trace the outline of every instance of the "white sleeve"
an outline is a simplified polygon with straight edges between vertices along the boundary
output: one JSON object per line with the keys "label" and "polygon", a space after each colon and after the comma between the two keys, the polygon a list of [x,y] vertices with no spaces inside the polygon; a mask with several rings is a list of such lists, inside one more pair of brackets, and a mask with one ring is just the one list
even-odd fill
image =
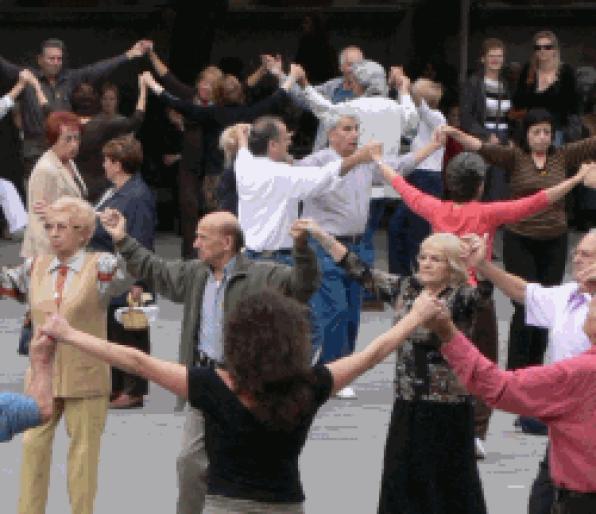
{"label": "white sleeve", "polygon": [[430,108],[424,99],[422,99],[418,108],[418,112],[421,120],[422,120],[428,125],[433,128],[446,124],[446,118],[439,110]]}
{"label": "white sleeve", "polygon": [[339,159],[321,167],[315,166],[306,166],[294,167],[287,165],[279,170],[284,170],[277,178],[281,181],[286,181],[286,190],[291,198],[298,200],[302,200],[318,196],[323,193],[333,189],[341,182],[340,172],[342,161],[343,160]]}
{"label": "white sleeve", "polygon": [[560,287],[545,287],[536,283],[528,283],[526,287],[525,300],[525,307],[526,317],[525,321],[527,325],[545,328],[552,328],[552,323],[555,319],[557,302],[556,301],[557,295],[561,294]]}
{"label": "white sleeve", "polygon": [[126,264],[122,258],[117,258],[115,255],[107,253],[101,253],[97,262],[97,269],[98,273],[97,280],[97,284],[100,295],[106,303],[112,297],[120,295],[129,290],[131,285],[134,283],[134,279],[126,273]]}
{"label": "white sleeve", "polygon": [[7,94],[0,98],[0,119],[2,119],[14,105],[14,102],[11,97]]}
{"label": "white sleeve", "polygon": [[337,106],[322,95],[314,88],[311,86],[307,86],[304,91],[304,99],[308,108],[309,108],[318,119],[337,111]]}
{"label": "white sleeve", "polygon": [[416,130],[419,120],[418,111],[409,94],[399,94],[399,103],[401,107],[402,123],[402,134],[412,131]]}

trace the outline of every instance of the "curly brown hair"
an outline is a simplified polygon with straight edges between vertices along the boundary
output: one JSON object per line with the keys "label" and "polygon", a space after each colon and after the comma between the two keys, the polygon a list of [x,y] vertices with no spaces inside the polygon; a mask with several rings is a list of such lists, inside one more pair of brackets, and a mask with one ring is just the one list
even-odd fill
{"label": "curly brown hair", "polygon": [[276,429],[292,430],[310,413],[314,400],[311,384],[314,378],[310,362],[311,347],[310,340],[310,330],[306,306],[274,290],[267,289],[243,298],[229,317],[225,328],[224,361],[233,381],[235,394],[248,394],[256,401],[251,410],[259,420]]}

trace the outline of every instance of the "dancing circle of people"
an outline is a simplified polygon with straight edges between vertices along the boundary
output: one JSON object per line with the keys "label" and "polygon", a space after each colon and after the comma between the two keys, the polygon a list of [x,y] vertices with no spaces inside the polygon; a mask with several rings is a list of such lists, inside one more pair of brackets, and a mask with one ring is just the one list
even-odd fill
{"label": "dancing circle of people", "polygon": [[[596,299],[596,232],[588,230],[572,253],[572,281],[561,284],[569,247],[565,197],[577,187],[596,188],[596,137],[580,138],[569,66],[561,62],[557,37],[544,30],[534,36],[534,52],[515,89],[503,75],[505,44],[491,37],[482,48],[482,70],[464,85],[460,107],[461,127],[451,126],[439,109],[443,86],[423,77],[412,83],[401,66],[386,69],[351,45],[339,53],[341,76],[321,85],[310,86],[304,68],[292,62],[286,72],[280,56],[265,55],[246,84],[210,65],[199,74],[195,88],[181,83],[157,55],[150,40],[140,40],[122,55],[77,69],[63,67],[64,42],[51,38],[42,43],[36,69],[22,69],[0,57],[0,74],[16,83],[0,101],[1,118],[19,101],[22,111],[27,210],[12,183],[0,181],[2,206],[10,232],[24,231],[20,264],[0,270],[0,295],[26,303],[28,312],[22,334],[30,361],[24,394],[0,393],[0,441],[24,430],[18,513],[42,514],[46,509],[54,431],[64,416],[69,438],[67,481],[72,513],[92,514],[96,497],[101,441],[109,408],[142,407],[151,381],[174,393],[186,414],[181,450],[177,459],[178,489],[177,513],[302,513],[306,506],[297,462],[318,409],[332,397],[356,398],[352,382],[394,352],[396,356],[394,402],[387,434],[377,512],[385,514],[481,514],[487,512],[476,460],[482,457],[492,408],[516,413],[521,430],[549,433],[549,446],[530,495],[530,513],[596,513]],[[183,260],[167,261],[154,252],[157,213],[153,194],[142,178],[143,148],[133,133],[142,125],[149,92],[154,95],[183,133],[183,154],[163,156],[167,165],[178,162]],[[158,315],[157,294],[184,306],[178,364],[150,356],[150,324]],[[91,83],[130,61],[146,56],[153,70],[138,75],[139,98],[131,117],[117,115],[118,89],[108,83],[99,94]],[[289,102],[313,113],[320,122],[312,153],[297,160],[291,155],[292,133],[277,111]],[[395,324],[356,352],[363,293],[394,308]],[[493,292],[495,286],[513,301],[507,371],[497,366],[498,331]],[[375,268],[374,236],[388,199],[400,198],[388,226],[389,272]],[[244,91],[266,75],[276,79],[280,86],[267,98],[249,104]],[[202,138],[204,177],[201,196],[193,166],[197,134]],[[503,228],[503,268],[492,263],[495,234]],[[416,134],[405,154],[402,136]],[[508,197],[496,196],[506,177]],[[209,206],[200,218],[199,202]]]}

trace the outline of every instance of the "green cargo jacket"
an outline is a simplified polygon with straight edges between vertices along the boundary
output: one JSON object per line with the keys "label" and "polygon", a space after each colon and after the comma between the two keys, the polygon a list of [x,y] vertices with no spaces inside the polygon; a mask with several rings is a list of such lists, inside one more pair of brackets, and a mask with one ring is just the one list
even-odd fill
{"label": "green cargo jacket", "polygon": [[[174,302],[184,304],[181,338],[179,348],[179,362],[186,366],[192,366],[194,359],[194,349],[197,343],[203,295],[209,271],[208,265],[196,259],[185,261],[166,261],[144,247],[132,237],[127,236],[115,245],[116,250],[126,261],[128,271],[134,278],[149,282],[156,292]],[[320,276],[316,255],[307,244],[305,247],[293,248],[294,267],[273,262],[252,260],[241,253],[237,255],[235,267],[227,284],[224,299],[224,326],[228,315],[242,298],[265,288],[274,288],[303,302],[307,302],[310,297],[320,286]],[[179,397],[177,406],[180,410],[186,401]]]}

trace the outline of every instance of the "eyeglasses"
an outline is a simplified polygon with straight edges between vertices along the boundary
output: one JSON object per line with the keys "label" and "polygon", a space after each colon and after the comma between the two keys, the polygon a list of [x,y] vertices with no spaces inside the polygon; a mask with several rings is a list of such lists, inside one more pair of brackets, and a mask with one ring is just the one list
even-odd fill
{"label": "eyeglasses", "polygon": [[535,51],[546,50],[551,50],[555,47],[554,46],[553,44],[547,44],[541,45],[537,44],[533,46]]}

